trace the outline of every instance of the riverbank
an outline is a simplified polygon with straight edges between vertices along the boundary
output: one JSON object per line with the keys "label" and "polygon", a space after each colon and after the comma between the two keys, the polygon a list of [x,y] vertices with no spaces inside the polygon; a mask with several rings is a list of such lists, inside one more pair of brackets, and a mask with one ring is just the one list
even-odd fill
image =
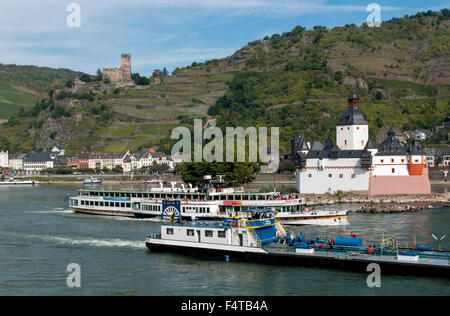
{"label": "riverbank", "polygon": [[305,198],[306,204],[308,206],[315,206],[339,204],[363,204],[360,208],[355,210],[356,212],[369,213],[389,213],[412,212],[429,209],[433,209],[436,204],[441,206],[448,207],[450,204],[450,193],[434,193],[430,195],[392,195],[372,196],[353,194],[344,194],[344,196],[340,197],[336,195],[309,195],[291,194],[290,198],[301,197]]}

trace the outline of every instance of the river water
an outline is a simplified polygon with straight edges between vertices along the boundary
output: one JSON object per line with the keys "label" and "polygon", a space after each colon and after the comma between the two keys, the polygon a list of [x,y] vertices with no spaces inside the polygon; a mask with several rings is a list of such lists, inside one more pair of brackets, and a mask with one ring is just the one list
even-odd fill
{"label": "river water", "polygon": [[[446,279],[415,277],[381,276],[381,288],[370,288],[365,284],[368,274],[345,272],[336,270],[296,267],[285,267],[260,264],[202,260],[171,254],[158,254],[149,252],[145,246],[145,236],[159,231],[160,224],[149,220],[143,220],[75,214],[70,211],[64,199],[67,192],[75,193],[77,186],[41,185],[34,188],[0,187],[0,295],[224,295],[228,296],[243,295],[450,295],[450,280]],[[437,208],[415,213],[389,214],[360,214],[354,213],[349,216],[350,225],[345,227],[295,227],[296,232],[304,231],[308,237],[346,235],[354,232],[367,239],[380,239],[384,232],[397,238],[412,241],[415,233],[417,240],[433,244],[432,234],[438,236],[449,235],[450,219],[450,209]],[[69,288],[65,282],[69,274],[66,270],[70,263],[77,263],[81,269],[81,288]],[[443,249],[450,249],[450,236],[441,243]]]}

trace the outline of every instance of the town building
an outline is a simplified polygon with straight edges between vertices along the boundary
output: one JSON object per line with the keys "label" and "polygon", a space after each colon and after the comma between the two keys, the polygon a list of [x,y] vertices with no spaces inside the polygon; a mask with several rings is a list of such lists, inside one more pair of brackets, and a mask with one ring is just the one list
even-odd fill
{"label": "town building", "polygon": [[450,116],[448,116],[444,119],[443,123],[443,127],[445,128],[449,128],[450,126]]}
{"label": "town building", "polygon": [[293,141],[294,161],[297,167],[297,189],[299,193],[319,194],[332,193],[339,191],[360,193],[371,195],[394,194],[428,194],[432,192],[428,177],[425,154],[417,143],[411,146],[406,146],[397,139],[396,134],[392,127],[387,131],[385,140],[376,146],[369,136],[369,122],[367,117],[359,108],[359,99],[353,92],[348,99],[348,108],[341,116],[336,127],[336,144],[329,138],[324,146],[318,141],[313,142],[310,148],[304,145],[306,141]]}
{"label": "town building", "polygon": [[402,143],[406,143],[408,136],[400,130],[397,126],[393,125],[388,125],[381,127],[375,138],[376,144],[379,144],[386,140],[388,131],[391,129],[393,130],[395,134],[395,138],[401,142]]}
{"label": "town building", "polygon": [[54,146],[51,151],[51,152],[55,153],[59,156],[64,156],[65,154],[66,149],[64,147],[60,146]]}
{"label": "town building", "polygon": [[436,150],[433,148],[426,148],[424,150],[426,157],[426,161],[428,168],[434,168],[436,164],[435,160],[436,154]]}
{"label": "town building", "polygon": [[9,166],[9,155],[8,151],[1,151],[0,154],[0,167],[3,168],[8,168]]}
{"label": "town building", "polygon": [[442,161],[441,165],[445,167],[449,167],[450,165],[450,147],[446,147],[442,152]]}
{"label": "town building", "polygon": [[54,168],[54,161],[56,157],[55,153],[49,152],[32,152],[31,154],[27,155],[24,161],[24,170],[28,172],[39,172],[43,170],[48,169]]}
{"label": "town building", "polygon": [[9,157],[9,168],[13,170],[19,171],[24,170],[24,161],[26,157],[26,154],[21,154],[17,155],[13,155]]}

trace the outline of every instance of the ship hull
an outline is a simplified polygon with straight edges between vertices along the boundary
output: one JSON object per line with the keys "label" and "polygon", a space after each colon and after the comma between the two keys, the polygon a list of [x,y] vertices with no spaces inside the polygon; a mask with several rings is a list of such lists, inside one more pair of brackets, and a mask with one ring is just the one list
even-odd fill
{"label": "ship hull", "polygon": [[374,258],[358,258],[345,256],[325,255],[306,255],[282,252],[252,252],[232,250],[220,248],[187,247],[183,245],[161,243],[157,241],[147,240],[146,245],[149,250],[153,252],[180,254],[197,258],[211,260],[239,261],[259,263],[282,266],[288,266],[311,267],[335,269],[350,271],[368,274],[374,270],[368,270],[368,266],[373,263],[379,264],[381,275],[387,274],[398,275],[410,275],[430,277],[450,278],[450,267],[393,261],[381,261]]}
{"label": "ship hull", "polygon": [[91,209],[84,209],[72,208],[72,210],[76,213],[92,215],[114,216],[131,217],[135,217],[134,213],[133,212],[121,211],[110,211]]}

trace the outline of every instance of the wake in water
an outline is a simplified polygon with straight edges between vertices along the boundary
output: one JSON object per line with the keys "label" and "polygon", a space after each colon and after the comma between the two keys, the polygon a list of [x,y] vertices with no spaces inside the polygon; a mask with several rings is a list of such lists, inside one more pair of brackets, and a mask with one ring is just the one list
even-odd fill
{"label": "wake in water", "polygon": [[93,247],[116,247],[123,248],[142,249],[146,249],[145,242],[141,241],[132,241],[117,239],[97,239],[93,238],[71,237],[61,237],[41,235],[21,235],[16,233],[8,232],[0,232],[0,234],[5,235],[21,238],[40,240],[51,243],[55,243],[63,245],[85,245]]}
{"label": "wake in water", "polygon": [[28,213],[39,214],[73,214],[74,212],[70,210],[49,210],[45,211],[32,211]]}

